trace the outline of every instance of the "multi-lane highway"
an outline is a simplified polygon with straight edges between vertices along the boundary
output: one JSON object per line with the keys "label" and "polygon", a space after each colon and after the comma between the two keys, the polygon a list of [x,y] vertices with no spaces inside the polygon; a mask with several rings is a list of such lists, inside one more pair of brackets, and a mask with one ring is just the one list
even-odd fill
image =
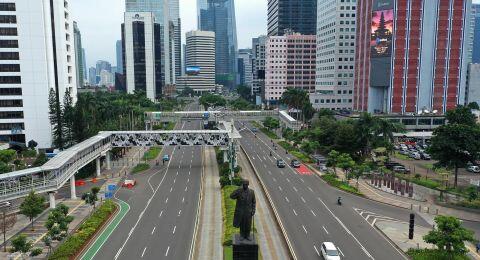
{"label": "multi-lane highway", "polygon": [[[189,259],[193,245],[193,238],[199,201],[203,162],[202,147],[165,147],[161,153],[170,155],[171,159],[166,165],[155,166],[147,172],[134,176],[139,184],[131,190],[122,189],[116,194],[117,198],[129,204],[130,210],[123,220],[96,255],[94,259]],[[202,121],[193,121],[178,124],[176,129],[201,129]],[[199,105],[193,104],[188,107],[189,110],[197,110]]]}
{"label": "multi-lane highway", "polygon": [[[327,241],[335,243],[338,247],[342,257],[348,259],[406,259],[404,255],[400,252],[359,214],[364,210],[388,217],[408,221],[409,211],[381,204],[336,190],[325,183],[317,176],[307,170],[302,173],[288,166],[282,169],[276,167],[276,159],[280,158],[289,164],[292,157],[286,154],[284,149],[273,150],[271,140],[261,133],[257,133],[257,138],[251,130],[252,126],[248,124],[237,123],[236,126],[242,134],[241,144],[250,158],[270,194],[284,226],[295,253],[298,259],[318,259],[321,243]],[[339,195],[343,198],[343,206],[338,206],[336,202]],[[429,225],[418,217],[416,224]],[[271,150],[274,156],[269,156]]]}

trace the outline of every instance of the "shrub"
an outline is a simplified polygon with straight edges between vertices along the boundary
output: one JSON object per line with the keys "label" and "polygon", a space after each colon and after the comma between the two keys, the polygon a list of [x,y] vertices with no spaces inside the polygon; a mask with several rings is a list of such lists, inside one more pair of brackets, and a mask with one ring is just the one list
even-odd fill
{"label": "shrub", "polygon": [[472,201],[464,200],[455,204],[457,205],[457,206],[469,208],[474,209],[480,209],[480,200],[474,200]]}
{"label": "shrub", "polygon": [[221,186],[221,188],[223,188],[228,185],[230,185],[230,180],[228,176],[221,176],[219,181]]}
{"label": "shrub", "polygon": [[148,164],[142,163],[137,165],[131,170],[131,172],[132,174],[139,173],[147,170],[150,169],[150,165]]}
{"label": "shrub", "polygon": [[360,193],[356,187],[351,186],[346,182],[341,181],[336,178],[334,174],[326,174],[321,176],[321,178],[327,182],[330,185],[337,188],[345,191],[351,193],[358,195],[362,195],[362,193]]}
{"label": "shrub", "polygon": [[232,180],[232,184],[235,186],[242,186],[243,182],[243,179],[240,177],[234,177]]}
{"label": "shrub", "polygon": [[233,186],[226,186],[222,189],[223,207],[223,224],[224,228],[223,245],[228,246],[232,245],[232,238],[233,234],[239,232],[238,228],[233,227],[233,220],[235,208],[235,200],[230,199],[230,194],[239,187]]}
{"label": "shrub", "polygon": [[22,150],[22,155],[25,157],[36,157],[37,155],[37,154],[36,150],[32,149],[28,149],[23,151]]}
{"label": "shrub", "polygon": [[65,240],[65,242],[58,247],[48,258],[49,260],[72,259],[83,247],[93,236],[97,231],[110,216],[115,210],[117,206],[113,201],[107,200],[83,223],[80,226],[76,232]]}
{"label": "shrub", "polygon": [[429,260],[433,259],[438,260],[465,260],[469,259],[467,256],[463,255],[451,255],[444,253],[446,252],[441,250],[435,249],[408,249],[407,254],[414,260]]}
{"label": "shrub", "polygon": [[151,147],[148,151],[144,153],[143,159],[148,161],[156,159],[160,153],[162,149],[158,147]]}
{"label": "shrub", "polygon": [[42,254],[43,250],[42,248],[35,248],[31,250],[30,256],[33,257],[37,256],[41,254]]}

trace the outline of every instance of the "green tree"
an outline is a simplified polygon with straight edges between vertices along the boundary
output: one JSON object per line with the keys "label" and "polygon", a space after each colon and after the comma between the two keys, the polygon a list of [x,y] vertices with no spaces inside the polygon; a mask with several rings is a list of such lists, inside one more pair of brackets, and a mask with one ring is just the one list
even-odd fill
{"label": "green tree", "polygon": [[82,195],[82,199],[84,200],[86,204],[90,204],[95,210],[96,201],[98,201],[98,194],[100,190],[100,188],[98,187],[93,187],[91,190],[91,192],[86,193]]}
{"label": "green tree", "polygon": [[28,143],[28,148],[32,149],[33,151],[38,145],[38,143],[34,140],[30,140]]}
{"label": "green tree", "polygon": [[350,179],[350,171],[354,168],[355,164],[355,162],[348,153],[343,153],[338,157],[338,161],[337,166],[343,170],[346,178],[349,179]]}
{"label": "green tree", "polygon": [[467,107],[472,110],[480,110],[480,107],[477,102],[472,102],[468,104]]}
{"label": "green tree", "polygon": [[466,166],[467,163],[476,160],[480,151],[480,128],[477,126],[454,124],[449,124],[440,127],[434,130],[433,138],[431,140],[431,145],[429,148],[429,152],[432,156],[433,159],[438,160],[438,164],[445,167],[450,167],[454,168],[455,178],[454,187],[457,187],[458,179],[458,169]]}
{"label": "green tree", "polygon": [[33,246],[33,241],[29,241],[27,240],[27,236],[23,234],[17,236],[11,241],[12,249],[11,251],[15,253],[16,252],[20,252],[22,259],[24,259],[24,255],[28,253],[31,249]]}
{"label": "green tree", "polygon": [[374,118],[376,119],[374,123],[373,122],[376,132],[377,135],[382,135],[385,144],[394,142],[394,133],[404,133],[405,131],[405,127],[403,124],[395,123],[391,121],[385,119],[379,118]]}
{"label": "green tree", "polygon": [[326,118],[334,120],[335,119],[335,115],[334,111],[333,111],[329,109],[327,109],[323,108],[319,110],[318,115],[319,119],[326,117]]}
{"label": "green tree", "polygon": [[445,251],[445,253],[451,256],[458,255],[463,255],[468,252],[465,246],[464,242],[468,241],[471,242],[475,242],[474,234],[473,231],[468,230],[462,226],[462,222],[458,219],[454,217],[450,216],[440,216],[435,217],[436,227],[426,235],[423,238],[425,242],[436,245],[439,250]]}
{"label": "green tree", "polygon": [[327,166],[332,167],[334,171],[335,176],[337,176],[337,173],[336,168],[338,165],[340,157],[340,153],[334,150],[332,150],[328,155],[327,162]]}
{"label": "green tree", "polygon": [[304,103],[309,102],[309,98],[308,93],[304,90],[296,88],[287,88],[283,94],[282,95],[281,99],[281,103],[288,106],[290,109],[294,109],[297,111],[296,114],[296,118],[299,119],[299,117],[298,112],[301,111],[304,106]]}
{"label": "green tree", "polygon": [[468,195],[468,200],[471,202],[479,198],[478,191],[476,186],[470,186],[466,189],[467,197]]}
{"label": "green tree", "polygon": [[473,115],[470,108],[468,107],[463,106],[459,106],[455,109],[447,111],[446,116],[446,117],[448,124],[453,124],[472,125],[470,126],[476,125],[476,120],[475,115]]}
{"label": "green tree", "polygon": [[361,177],[366,173],[370,172],[371,169],[370,168],[367,163],[361,163],[363,164],[358,164],[353,167],[352,174],[355,179],[356,179],[356,184],[358,188],[358,182],[360,177]]}
{"label": "green tree", "polygon": [[29,193],[29,194],[20,205],[20,214],[24,215],[30,219],[32,232],[34,229],[33,222],[34,218],[38,216],[45,209],[44,205],[45,201],[45,197],[37,195],[33,190]]}
{"label": "green tree", "polygon": [[204,106],[205,110],[206,110],[210,107],[215,107],[224,106],[226,105],[226,101],[222,96],[214,94],[208,93],[206,93],[202,95],[199,100],[200,104]]}
{"label": "green tree", "polygon": [[180,93],[180,96],[183,97],[191,97],[195,96],[195,93],[193,89],[189,87],[185,87]]}
{"label": "green tree", "polygon": [[378,137],[376,129],[378,129],[377,125],[377,121],[371,114],[367,113],[362,113],[357,121],[355,121],[355,127],[357,140],[356,141],[359,146],[361,156],[365,158],[369,156],[374,146],[374,144]]}
{"label": "green tree", "polygon": [[0,153],[0,161],[6,164],[10,163],[16,156],[16,151],[8,149],[6,150],[1,150]]}
{"label": "green tree", "polygon": [[248,87],[244,85],[239,85],[238,87],[237,85],[236,91],[240,96],[241,97],[246,100],[251,100],[252,96],[251,95],[251,89]]}
{"label": "green tree", "polygon": [[43,152],[42,152],[38,154],[37,157],[33,163],[33,166],[36,167],[42,166],[44,164],[48,161],[48,159],[45,153]]}
{"label": "green tree", "polygon": [[70,90],[68,87],[67,89],[64,96],[63,105],[63,117],[62,124],[63,122],[64,142],[66,148],[67,148],[74,145],[75,144],[74,135],[74,131],[75,111],[73,104],[73,99],[71,95]]}
{"label": "green tree", "polygon": [[73,221],[73,217],[68,215],[68,207],[63,204],[59,204],[54,210],[50,211],[49,215],[45,224],[48,231],[48,236],[53,240],[60,241],[67,236],[68,232],[68,225]]}
{"label": "green tree", "polygon": [[278,129],[280,126],[280,121],[277,119],[271,117],[267,117],[263,122],[263,124],[267,129],[272,130]]}
{"label": "green tree", "polygon": [[309,98],[304,104],[302,108],[303,120],[304,122],[308,122],[309,121],[313,118],[315,113],[315,108],[314,110],[312,103],[311,105]]}
{"label": "green tree", "polygon": [[60,149],[64,149],[63,126],[63,111],[61,103],[60,104],[58,93],[52,88],[50,88],[49,97],[49,119],[53,129],[52,136],[53,134],[53,142],[54,146]]}
{"label": "green tree", "polygon": [[0,161],[0,174],[2,174],[7,173],[12,171],[12,169],[9,165],[5,163]]}

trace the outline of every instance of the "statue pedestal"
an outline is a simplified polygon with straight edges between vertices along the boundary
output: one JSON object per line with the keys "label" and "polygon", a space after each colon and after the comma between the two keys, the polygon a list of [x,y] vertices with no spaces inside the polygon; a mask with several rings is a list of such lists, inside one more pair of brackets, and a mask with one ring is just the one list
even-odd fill
{"label": "statue pedestal", "polygon": [[233,252],[233,260],[258,260],[258,245],[256,239],[256,237],[251,236],[251,240],[240,240],[240,234],[235,234],[234,233],[232,242]]}

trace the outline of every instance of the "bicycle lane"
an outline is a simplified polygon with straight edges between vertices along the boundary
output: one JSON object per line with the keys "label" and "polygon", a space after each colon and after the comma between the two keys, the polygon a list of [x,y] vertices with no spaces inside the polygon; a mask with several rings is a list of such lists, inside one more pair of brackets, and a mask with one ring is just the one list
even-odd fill
{"label": "bicycle lane", "polygon": [[108,239],[113,232],[129,211],[131,207],[127,203],[121,200],[117,199],[117,203],[120,207],[120,210],[114,218],[102,232],[96,239],[95,241],[83,255],[80,260],[89,260],[93,259],[103,245]]}

